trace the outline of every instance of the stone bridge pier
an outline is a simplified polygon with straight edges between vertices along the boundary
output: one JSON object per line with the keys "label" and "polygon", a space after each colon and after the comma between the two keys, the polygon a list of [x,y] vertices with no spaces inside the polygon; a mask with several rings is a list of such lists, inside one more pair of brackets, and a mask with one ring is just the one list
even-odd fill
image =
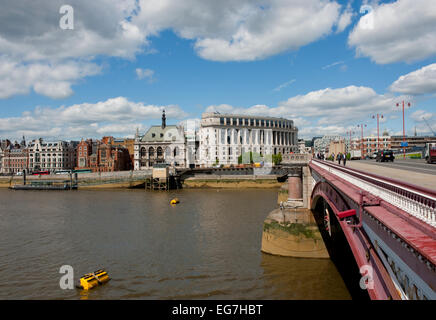
{"label": "stone bridge pier", "polygon": [[298,166],[293,165],[287,176],[286,186],[282,186],[287,189],[287,201],[281,201],[279,208],[272,210],[268,215],[264,222],[262,240],[262,251],[266,253],[283,256],[287,256],[305,258],[329,258],[328,252],[318,228],[318,225],[310,209],[310,199],[313,186],[313,180],[307,163],[303,163]]}
{"label": "stone bridge pier", "polygon": [[300,207],[308,209],[310,208],[310,199],[313,187],[313,179],[310,173],[310,171],[307,165],[304,165],[296,170],[288,174],[287,182],[288,184],[288,200],[286,204],[289,207]]}

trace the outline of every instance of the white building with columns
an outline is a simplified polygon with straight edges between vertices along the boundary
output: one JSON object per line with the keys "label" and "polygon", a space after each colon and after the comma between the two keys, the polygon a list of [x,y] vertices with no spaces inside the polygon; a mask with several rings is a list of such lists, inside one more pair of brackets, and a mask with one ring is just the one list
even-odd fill
{"label": "white building with columns", "polygon": [[221,114],[216,112],[214,113],[203,113],[200,126],[199,133],[200,144],[199,149],[200,154],[198,160],[200,166],[207,167],[217,164],[238,164],[238,158],[241,154],[249,152],[258,153],[262,155],[280,154],[285,154],[293,152],[298,152],[298,128],[294,126],[293,121],[283,118],[266,117],[230,114]]}

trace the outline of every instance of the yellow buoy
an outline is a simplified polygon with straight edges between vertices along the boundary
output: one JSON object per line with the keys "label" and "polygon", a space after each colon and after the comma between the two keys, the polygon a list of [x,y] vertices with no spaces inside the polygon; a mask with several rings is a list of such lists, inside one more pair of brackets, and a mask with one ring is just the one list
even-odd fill
{"label": "yellow buoy", "polygon": [[170,203],[171,204],[176,204],[180,202],[178,198],[175,198],[171,200]]}
{"label": "yellow buoy", "polygon": [[107,273],[107,272],[102,269],[98,270],[93,273],[89,273],[80,278],[80,283],[78,287],[85,290],[89,290],[99,285],[101,285],[109,281],[110,279]]}

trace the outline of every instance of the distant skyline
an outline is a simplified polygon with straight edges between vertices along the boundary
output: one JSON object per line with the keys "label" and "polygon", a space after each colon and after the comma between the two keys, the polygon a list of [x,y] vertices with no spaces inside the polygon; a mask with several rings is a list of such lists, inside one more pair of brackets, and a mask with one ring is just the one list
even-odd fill
{"label": "distant skyline", "polygon": [[60,0],[0,0],[2,9],[0,13],[0,139],[20,140],[23,135],[29,140],[36,138],[74,140],[111,135],[117,137],[134,137],[137,127],[142,135],[149,126],[159,123],[164,108],[168,125],[189,119],[199,119],[203,112],[213,111],[281,117],[293,120],[299,129],[299,138],[309,139],[326,134],[345,136],[350,129],[360,136],[359,123],[367,124],[364,135],[377,134],[376,121],[371,117],[377,113],[385,115],[380,125],[380,134],[386,129],[392,135],[402,135],[402,112],[395,104],[404,100],[413,104],[405,110],[407,135],[413,135],[416,127],[418,135],[433,135],[429,126],[436,132],[436,6],[435,0],[363,1],[293,0],[189,0],[185,1],[169,0],[74,0],[70,4],[74,11],[73,29],[62,29],[59,21],[66,15],[59,10],[65,3]]}

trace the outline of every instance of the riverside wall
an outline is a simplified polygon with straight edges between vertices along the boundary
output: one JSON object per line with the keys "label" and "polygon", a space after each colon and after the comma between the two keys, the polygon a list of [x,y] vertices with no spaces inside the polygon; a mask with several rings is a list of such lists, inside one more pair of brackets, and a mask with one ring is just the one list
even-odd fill
{"label": "riverside wall", "polygon": [[[145,180],[151,176],[153,170],[139,170],[135,171],[126,171],[106,172],[84,173],[77,173],[78,183],[80,189],[89,188],[97,189],[102,188],[124,188],[135,187],[143,184]],[[42,175],[38,176],[28,175],[26,177],[27,184],[35,181],[70,181],[70,174],[65,174],[59,175],[53,174],[51,175]],[[0,188],[7,188],[14,185],[23,183],[23,176],[0,176]]]}

